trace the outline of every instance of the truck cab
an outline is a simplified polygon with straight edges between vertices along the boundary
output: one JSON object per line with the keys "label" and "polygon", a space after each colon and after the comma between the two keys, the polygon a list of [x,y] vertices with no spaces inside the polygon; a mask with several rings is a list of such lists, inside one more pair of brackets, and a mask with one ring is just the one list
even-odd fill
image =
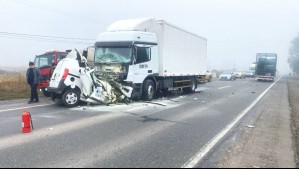
{"label": "truck cab", "polygon": [[128,31],[124,32],[109,32],[99,35],[98,39],[102,41],[95,43],[95,72],[97,76],[103,77],[117,81],[123,83],[134,88],[133,97],[137,97],[141,95],[142,85],[145,79],[150,76],[154,74],[158,74],[158,54],[157,39],[155,34],[146,32],[134,31]]}
{"label": "truck cab", "polygon": [[53,50],[55,51],[50,51],[45,53],[41,55],[37,55],[35,58],[35,66],[40,69],[41,75],[40,83],[38,86],[38,88],[42,90],[43,94],[47,97],[50,97],[51,94],[47,91],[48,85],[49,87],[49,82],[52,74],[55,68],[59,61],[63,59],[67,56],[68,52],[69,51],[64,52],[60,51],[57,51]]}

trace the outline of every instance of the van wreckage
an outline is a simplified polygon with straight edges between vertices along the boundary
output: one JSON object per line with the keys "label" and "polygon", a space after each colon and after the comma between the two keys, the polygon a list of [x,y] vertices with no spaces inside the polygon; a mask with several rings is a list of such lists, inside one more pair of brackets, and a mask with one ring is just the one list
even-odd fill
{"label": "van wreckage", "polygon": [[53,73],[48,91],[52,93],[52,100],[54,101],[57,99],[62,99],[63,103],[68,107],[74,107],[78,104],[80,100],[88,103],[95,104],[105,104],[107,105],[117,103],[129,103],[130,101],[133,89],[132,87],[121,85],[123,84],[118,83],[116,78],[118,67],[113,68],[115,69],[115,72],[111,71],[111,74],[103,73],[97,76],[95,74],[95,70],[90,68],[87,64],[87,60],[76,50],[74,50],[64,59],[60,61]]}

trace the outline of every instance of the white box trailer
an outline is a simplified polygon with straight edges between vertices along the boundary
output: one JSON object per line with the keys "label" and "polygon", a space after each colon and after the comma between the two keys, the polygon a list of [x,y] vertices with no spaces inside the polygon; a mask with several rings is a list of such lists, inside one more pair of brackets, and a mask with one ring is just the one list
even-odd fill
{"label": "white box trailer", "polygon": [[164,76],[174,76],[205,75],[207,71],[207,40],[204,38],[184,30],[165,21],[155,21],[152,27],[148,31],[156,34],[158,42],[159,58],[159,75]]}
{"label": "white box trailer", "polygon": [[175,26],[164,21],[157,21],[152,18],[147,18],[143,19],[138,19],[118,21],[111,25],[106,32],[99,34],[95,46],[95,72],[98,77],[106,79],[112,79],[125,85],[132,87],[134,89],[132,97],[138,97],[142,96],[145,100],[152,100],[156,92],[166,92],[175,89],[182,89],[186,92],[194,92],[197,87],[197,78],[202,77],[206,75],[207,61],[207,40],[202,37]]}

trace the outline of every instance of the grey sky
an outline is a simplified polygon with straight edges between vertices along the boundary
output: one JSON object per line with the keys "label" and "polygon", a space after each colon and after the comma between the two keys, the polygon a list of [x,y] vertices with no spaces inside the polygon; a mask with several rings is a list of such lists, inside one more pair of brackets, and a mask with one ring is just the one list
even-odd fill
{"label": "grey sky", "polygon": [[[239,69],[247,70],[248,68],[255,59],[255,54],[261,52],[271,52],[278,53],[279,59],[279,71],[285,73],[289,71],[287,62],[288,52],[291,40],[299,33],[299,22],[297,22],[299,15],[299,0],[105,0],[0,0],[0,21],[1,23],[0,32],[20,33],[61,37],[69,37],[95,39],[99,32],[103,32],[112,23],[117,20],[122,19],[152,17],[169,21],[173,24],[207,38],[208,40],[208,51],[209,69],[232,69],[234,65]],[[63,50],[76,48],[81,49],[89,45],[34,41],[6,38],[0,36],[1,56],[2,60],[0,66],[27,66],[29,60],[33,60],[35,55],[40,54],[51,49],[58,49]],[[89,44],[93,46],[93,41]],[[76,43],[81,40],[75,40]]]}

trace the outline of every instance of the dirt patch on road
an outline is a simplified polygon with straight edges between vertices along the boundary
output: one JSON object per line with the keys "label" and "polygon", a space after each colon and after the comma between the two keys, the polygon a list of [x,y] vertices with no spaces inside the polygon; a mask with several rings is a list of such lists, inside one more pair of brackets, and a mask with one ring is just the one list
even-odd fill
{"label": "dirt patch on road", "polygon": [[292,113],[291,117],[292,121],[292,130],[294,138],[294,142],[296,150],[296,161],[297,169],[299,166],[299,77],[293,77],[288,80],[289,99],[291,109]]}
{"label": "dirt patch on road", "polygon": [[288,89],[286,79],[283,79],[274,86],[265,97],[262,103],[256,108],[257,118],[252,120],[252,126],[244,127],[244,129],[241,138],[237,140],[228,150],[221,155],[220,162],[218,167],[225,168],[264,168],[295,168],[295,161],[292,135],[291,128],[291,113],[288,98]]}

